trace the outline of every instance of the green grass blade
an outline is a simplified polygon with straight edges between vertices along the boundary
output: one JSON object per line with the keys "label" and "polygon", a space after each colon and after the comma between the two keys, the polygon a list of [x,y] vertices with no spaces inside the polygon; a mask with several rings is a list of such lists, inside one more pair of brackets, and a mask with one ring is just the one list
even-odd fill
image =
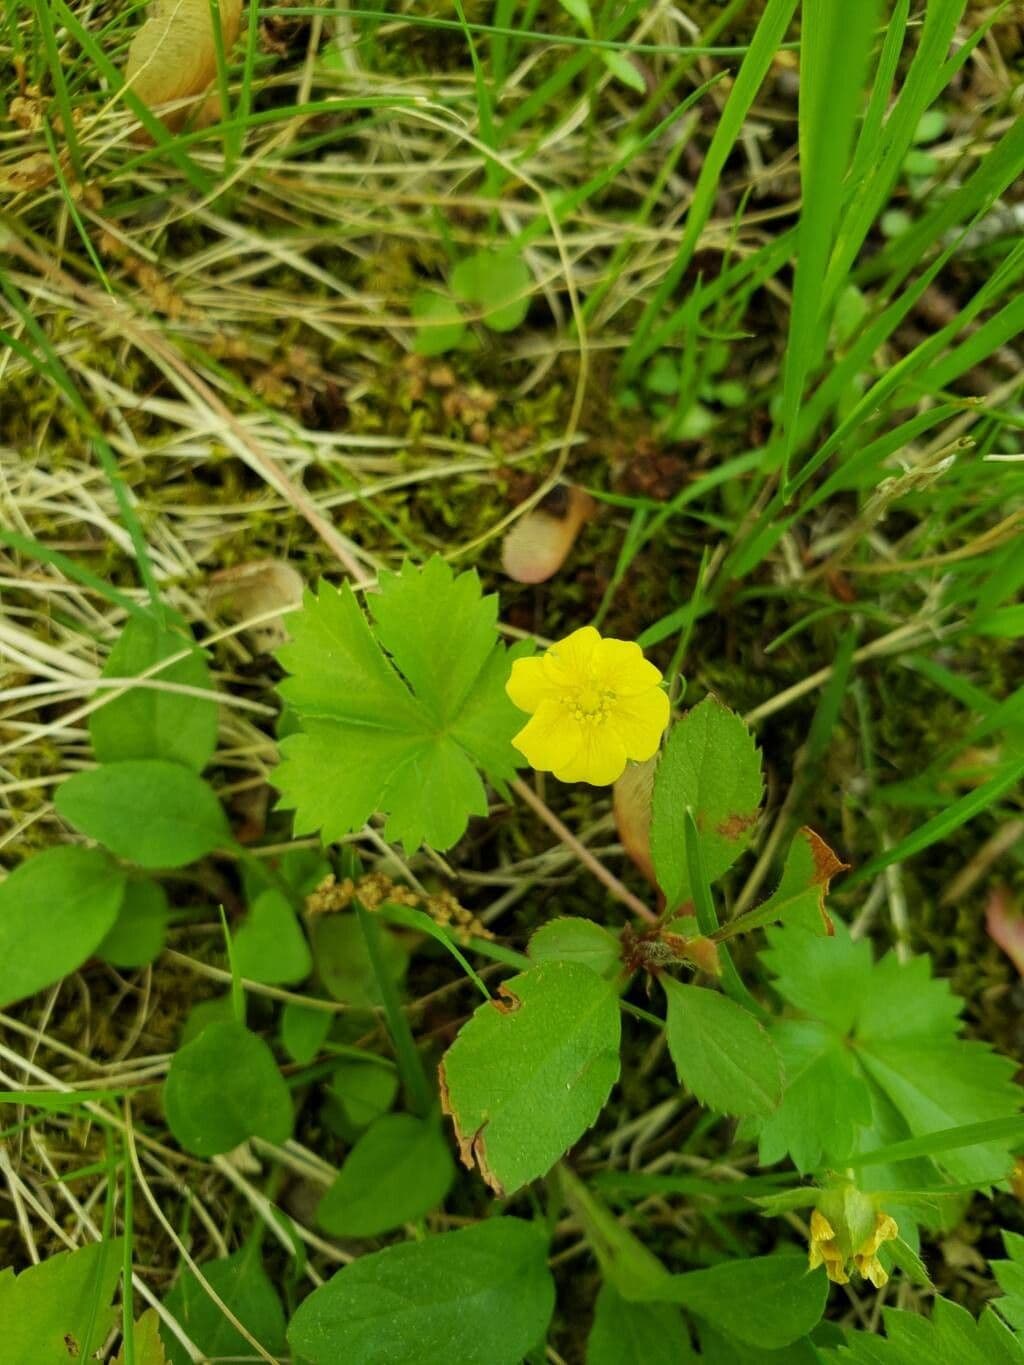
{"label": "green grass blade", "polygon": [[802,203],[798,234],[798,255],[783,378],[783,392],[779,423],[782,434],[782,476],[784,489],[788,483],[798,413],[807,376],[820,359],[821,334],[828,323],[828,311],[822,312],[821,287],[840,216],[843,181],[850,153],[877,12],[876,0],[861,0],[854,6],[837,6],[833,0],[804,0],[801,55],[800,134]]}

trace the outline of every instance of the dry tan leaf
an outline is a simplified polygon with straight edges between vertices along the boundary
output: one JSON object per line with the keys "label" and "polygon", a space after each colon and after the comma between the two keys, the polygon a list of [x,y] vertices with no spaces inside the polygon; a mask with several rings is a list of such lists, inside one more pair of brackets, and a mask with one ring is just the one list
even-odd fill
{"label": "dry tan leaf", "polygon": [[0,167],[0,192],[16,193],[44,187],[53,181],[56,175],[54,162],[48,153],[34,153],[12,164]]}
{"label": "dry tan leaf", "polygon": [[627,853],[651,884],[658,887],[651,853],[650,836],[652,796],[657,757],[642,763],[629,764],[613,788],[613,812],[620,839]]}
{"label": "dry tan leaf", "polygon": [[553,576],[565,561],[581,528],[597,509],[594,499],[578,486],[558,486],[538,505],[518,520],[506,536],[502,546],[502,563],[505,573],[518,582],[534,584],[544,582]]}
{"label": "dry tan leaf", "polygon": [[[136,36],[130,48],[124,78],[135,94],[151,109],[182,100],[198,100],[206,95],[217,76],[216,43],[209,0],[154,0],[147,20]],[[225,52],[230,51],[239,33],[242,0],[218,0]],[[181,127],[195,110],[195,102],[162,114],[165,125],[173,130]],[[210,108],[201,110],[209,123]]]}
{"label": "dry tan leaf", "polygon": [[[212,605],[225,614],[237,620],[252,618],[274,611],[285,612],[301,605],[304,584],[301,575],[286,561],[267,559],[234,566],[216,573],[210,580],[209,596]],[[251,627],[249,632],[257,649],[268,652],[280,646],[288,638],[282,620],[278,618]]]}
{"label": "dry tan leaf", "polygon": [[998,886],[991,891],[986,911],[986,926],[988,934],[1012,961],[1020,974],[1024,977],[1024,915],[1019,904],[1014,901],[1006,887]]}

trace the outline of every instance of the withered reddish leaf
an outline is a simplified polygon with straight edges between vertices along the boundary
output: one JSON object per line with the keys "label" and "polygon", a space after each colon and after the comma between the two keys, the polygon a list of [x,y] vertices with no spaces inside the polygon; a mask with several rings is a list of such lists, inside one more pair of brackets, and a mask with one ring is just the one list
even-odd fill
{"label": "withered reddish leaf", "polygon": [[808,928],[822,928],[829,936],[835,931],[825,905],[831,878],[848,867],[812,829],[803,826],[797,833],[787,855],[781,879],[775,892],[759,906],[735,920],[722,932],[722,938],[784,920]]}
{"label": "withered reddish leaf", "polygon": [[986,911],[986,926],[989,936],[1010,958],[1020,974],[1024,977],[1024,915],[1019,904],[1015,903],[1006,887],[997,887],[991,892]]}
{"label": "withered reddish leaf", "polygon": [[658,886],[651,853],[650,836],[653,785],[657,761],[656,757],[641,763],[629,764],[613,788],[613,811],[618,833],[626,852],[651,884]]}
{"label": "withered reddish leaf", "polygon": [[507,575],[518,582],[536,584],[550,579],[564,563],[583,525],[593,514],[596,506],[593,498],[581,488],[572,486],[567,489],[556,489],[557,499],[549,498],[520,518],[506,535],[502,547],[502,566]]}

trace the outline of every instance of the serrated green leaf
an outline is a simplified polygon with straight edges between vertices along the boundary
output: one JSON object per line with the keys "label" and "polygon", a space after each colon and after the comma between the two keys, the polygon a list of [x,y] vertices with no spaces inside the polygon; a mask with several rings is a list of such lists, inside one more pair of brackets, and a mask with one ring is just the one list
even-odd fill
{"label": "serrated green leaf", "polygon": [[213,692],[214,685],[204,657],[184,628],[163,626],[146,616],[131,616],[113,646],[101,675],[105,679],[133,679],[162,661],[187,651],[186,657],[151,674],[144,682],[107,702],[89,716],[89,730],[94,752],[100,764],[135,759],[162,759],[179,762],[199,772],[207,765],[216,747],[218,722],[217,700],[166,690],[168,685]]}
{"label": "serrated green leaf", "polygon": [[517,1365],[543,1338],[554,1307],[554,1285],[546,1263],[546,1240],[538,1227],[514,1218],[492,1217],[471,1227],[393,1246],[347,1265],[301,1304],[288,1327],[288,1339],[293,1351],[315,1365],[455,1365]]}
{"label": "serrated green leaf", "polygon": [[822,1318],[829,1285],[823,1270],[808,1272],[806,1257],[781,1254],[726,1262],[708,1269],[674,1275],[658,1287],[657,1300],[675,1302],[746,1344],[769,1350],[785,1347],[811,1331]]}
{"label": "serrated green leaf", "polygon": [[170,909],[166,893],[161,885],[148,879],[128,883],[116,921],[96,950],[98,957],[120,968],[140,968],[154,962],[165,946]]}
{"label": "serrated green leaf", "polygon": [[922,1360],[937,1365],[1024,1365],[1024,1345],[998,1318],[990,1307],[977,1321],[962,1307],[942,1298],[936,1298],[930,1318],[912,1312],[887,1308],[882,1311],[886,1337],[863,1331],[847,1331],[842,1347],[820,1350],[820,1356],[825,1365],[920,1365]]}
{"label": "serrated green leaf", "polygon": [[832,926],[826,910],[825,900],[832,877],[847,867],[814,831],[805,827],[798,830],[788,851],[779,885],[766,901],[730,923],[724,935],[728,937],[779,921],[796,924],[813,931],[830,933]]}
{"label": "serrated green leaf", "polygon": [[1005,1297],[997,1301],[996,1306],[1000,1314],[1015,1331],[1024,1334],[1024,1236],[1004,1230],[1002,1234],[1005,1249],[1009,1259],[992,1262],[992,1269]]}
{"label": "serrated green leaf", "polygon": [[88,1244],[75,1251],[60,1252],[16,1275],[10,1270],[0,1271],[0,1315],[3,1365],[67,1365],[70,1358],[89,1359],[103,1343],[114,1321],[111,1301],[123,1266],[123,1239]]}
{"label": "serrated green leaf", "polygon": [[[901,962],[893,953],[874,964],[868,942],[854,942],[841,924],[831,940],[797,927],[769,930],[770,947],[761,957],[777,976],[776,989],[791,1004],[811,1018],[782,1021],[771,1028],[783,1058],[787,1082],[781,1106],[761,1127],[761,1161],[775,1161],[789,1150],[801,1171],[825,1162],[832,1164],[911,1138],[1012,1116],[1021,1108],[1022,1092],[1012,1084],[1014,1065],[982,1043],[957,1037],[960,1004],[945,981],[933,979],[926,957]],[[1011,1137],[965,1146],[946,1145],[928,1155],[954,1181],[984,1185],[1004,1177],[1010,1166]]]}
{"label": "serrated green leaf", "polygon": [[[276,1291],[263,1267],[257,1241],[227,1257],[204,1262],[200,1269],[214,1291],[234,1315],[274,1358],[283,1358],[287,1353],[284,1313]],[[207,1359],[252,1357],[253,1347],[231,1323],[190,1270],[184,1268],[164,1304]],[[162,1335],[170,1365],[191,1365],[191,1358],[175,1335],[164,1325]]]}
{"label": "serrated green leaf", "polygon": [[768,1033],[749,1012],[717,991],[689,985],[663,975],[662,982],[668,1001],[666,1033],[669,1048],[681,1082],[704,1104],[719,1112],[740,1116],[749,1114],[768,1115],[778,1106],[782,1091],[782,1070],[780,1057]]}
{"label": "serrated green leaf", "polygon": [[272,985],[298,984],[311,973],[313,962],[308,942],[293,908],[282,892],[272,889],[263,892],[254,901],[245,920],[233,936],[234,964],[240,977]]}
{"label": "serrated green leaf", "polygon": [[376,1120],[359,1139],[317,1208],[317,1221],[332,1237],[371,1238],[423,1217],[443,1202],[454,1180],[455,1167],[448,1142],[436,1123],[407,1114],[388,1114]]}
{"label": "serrated green leaf", "polygon": [[168,1127],[181,1146],[197,1156],[210,1156],[232,1150],[254,1135],[279,1144],[292,1135],[293,1111],[289,1092],[268,1046],[240,1023],[225,1021],[211,1023],[174,1055],[164,1086],[163,1097]]}
{"label": "serrated green leaf", "polygon": [[121,869],[101,850],[64,846],[41,851],[21,864],[0,883],[0,1008],[33,994],[80,967],[98,947],[115,923],[127,882]]}
{"label": "serrated green leaf", "polygon": [[622,1298],[610,1284],[604,1283],[598,1295],[593,1322],[587,1341],[585,1365],[681,1365],[697,1359],[679,1310],[668,1304],[636,1304]]}
{"label": "serrated green leaf", "polygon": [[708,879],[713,882],[734,863],[749,841],[756,821],[763,791],[760,757],[752,736],[742,720],[711,695],[685,716],[670,732],[655,775],[652,802],[651,851],[659,882],[671,911],[693,896],[685,851],[684,825],[687,806],[694,811]]}
{"label": "serrated green leaf", "polygon": [[481,308],[483,323],[493,331],[508,332],[519,326],[528,312],[532,279],[528,267],[520,258],[508,252],[482,251],[462,260],[451,274],[451,288],[458,297]]}
{"label": "serrated green leaf", "polygon": [[294,809],[297,832],[319,831],[328,843],[362,827],[374,812],[387,814],[386,835],[411,850],[423,843],[445,849],[462,836],[470,815],[486,815],[488,801],[477,767],[499,781],[512,776],[520,760],[510,742],[522,719],[503,691],[512,656],[497,639],[495,598],[483,596],[476,573],[456,574],[436,555],[425,567],[385,575],[371,605],[377,625],[376,637],[347,585],[339,591],[325,584],[289,622],[293,638],[279,656],[292,675],[279,689],[301,720],[301,731],[281,741],[282,760],[273,779],[282,794],[280,805]]}
{"label": "serrated green leaf", "polygon": [[601,976],[610,977],[622,968],[621,946],[618,938],[608,930],[590,920],[565,917],[548,922],[534,933],[528,945],[528,954],[533,962],[554,961],[578,962]]}
{"label": "serrated green leaf", "polygon": [[144,868],[175,868],[184,866],[232,841],[225,814],[214,792],[195,772],[177,763],[164,760],[134,760],[108,764],[76,774],[59,787],[53,800],[58,813],[80,832],[104,845],[113,853]]}
{"label": "serrated green leaf", "polygon": [[617,998],[611,986],[589,969],[576,963],[552,962],[540,964],[502,984],[498,998],[479,1007],[444,1056],[440,1069],[443,1108],[453,1119],[464,1165],[477,1167],[496,1193],[511,1192],[547,1171],[596,1120],[619,1073],[620,1020]]}
{"label": "serrated green leaf", "polygon": [[[132,1352],[134,1365],[170,1365],[164,1349],[160,1331],[160,1318],[155,1308],[150,1308],[134,1323],[132,1331]],[[128,1365],[128,1344],[125,1338],[113,1365]]]}

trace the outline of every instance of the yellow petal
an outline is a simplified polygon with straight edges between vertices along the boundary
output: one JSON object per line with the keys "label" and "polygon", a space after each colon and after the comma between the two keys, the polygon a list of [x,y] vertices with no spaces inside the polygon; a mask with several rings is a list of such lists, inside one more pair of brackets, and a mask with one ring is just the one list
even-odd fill
{"label": "yellow petal", "polygon": [[516,660],[513,664],[511,674],[506,684],[506,692],[514,704],[522,710],[532,714],[537,710],[543,701],[556,699],[558,693],[547,677],[542,657],[531,657]]}
{"label": "yellow petal", "polygon": [[877,1290],[888,1284],[889,1275],[876,1256],[868,1257],[859,1255],[855,1257],[856,1266],[860,1274],[871,1282]]}
{"label": "yellow petal", "polygon": [[545,657],[545,668],[549,681],[559,687],[584,685],[589,679],[592,660],[601,638],[596,629],[586,625],[552,646]]}
{"label": "yellow petal", "polygon": [[662,679],[660,671],[651,663],[644,658],[642,651],[637,643],[610,638],[600,640],[594,653],[593,665],[596,685],[615,692],[619,696],[634,696],[658,685]]}
{"label": "yellow petal", "polygon": [[831,1282],[842,1285],[849,1283],[849,1278],[844,1269],[841,1258],[837,1261],[826,1261],[825,1265],[827,1277]]}
{"label": "yellow petal", "polygon": [[659,686],[627,699],[618,699],[612,706],[610,721],[623,743],[628,757],[635,761],[646,761],[656,753],[663,733],[669,721],[670,708],[668,696]]}
{"label": "yellow petal", "polygon": [[533,768],[540,771],[548,771],[558,769],[571,762],[581,749],[583,734],[580,725],[556,701],[546,700],[541,703],[533,717],[511,742],[522,753]]}
{"label": "yellow petal", "polygon": [[627,758],[624,745],[612,726],[606,725],[580,727],[582,744],[572,759],[553,768],[557,779],[564,782],[582,781],[597,786],[608,785],[616,781],[625,769]]}
{"label": "yellow petal", "polygon": [[824,1257],[819,1244],[812,1240],[809,1249],[809,1269],[812,1271],[824,1263]]}
{"label": "yellow petal", "polygon": [[832,1240],[836,1235],[834,1229],[828,1219],[823,1215],[819,1209],[815,1208],[811,1211],[810,1222],[810,1236],[816,1242]]}

